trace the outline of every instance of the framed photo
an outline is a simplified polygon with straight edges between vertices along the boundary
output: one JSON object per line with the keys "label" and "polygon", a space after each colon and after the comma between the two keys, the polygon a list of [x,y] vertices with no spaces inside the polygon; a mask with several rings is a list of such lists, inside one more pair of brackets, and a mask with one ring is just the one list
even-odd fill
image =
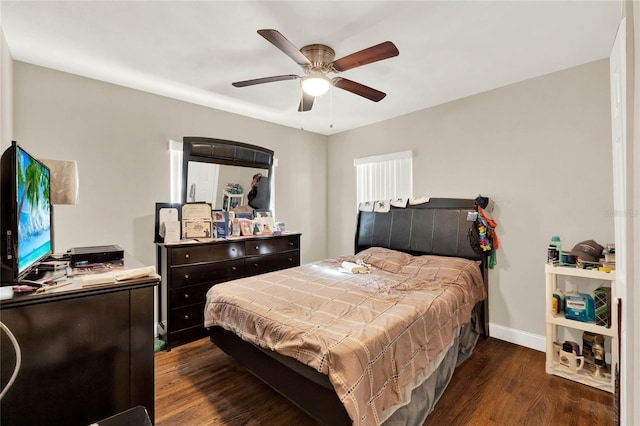
{"label": "framed photo", "polygon": [[197,203],[187,203],[182,205],[182,239],[207,238],[212,238],[212,209],[210,203],[195,202]]}
{"label": "framed photo", "polygon": [[213,234],[212,236],[216,238],[225,238],[228,236],[228,232],[229,212],[222,210],[214,209],[212,212],[213,229],[212,230]]}
{"label": "framed photo", "polygon": [[240,212],[236,211],[235,213],[235,217],[238,219],[246,219],[250,220],[253,219],[253,213],[251,212]]}
{"label": "framed photo", "polygon": [[154,243],[165,243],[166,229],[165,222],[170,221],[178,221],[178,228],[181,218],[182,203],[171,203],[159,202],[155,204],[155,222]]}
{"label": "framed photo", "polygon": [[251,221],[246,219],[243,219],[239,220],[241,235],[245,236],[249,236],[252,235]]}
{"label": "framed photo", "polygon": [[187,239],[204,238],[212,238],[212,224],[210,220],[187,219],[189,220],[183,220],[183,238]]}
{"label": "framed photo", "polygon": [[271,210],[254,210],[254,217],[257,218],[273,217],[272,212]]}

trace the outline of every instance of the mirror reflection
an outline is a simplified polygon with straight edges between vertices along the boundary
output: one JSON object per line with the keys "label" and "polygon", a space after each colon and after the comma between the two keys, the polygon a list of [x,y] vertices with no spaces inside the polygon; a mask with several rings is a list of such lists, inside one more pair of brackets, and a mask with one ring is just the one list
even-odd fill
{"label": "mirror reflection", "polygon": [[188,161],[188,166],[186,202],[206,202],[211,203],[213,209],[227,210],[242,207],[248,209],[269,209],[269,170],[264,168],[257,168],[192,161]]}

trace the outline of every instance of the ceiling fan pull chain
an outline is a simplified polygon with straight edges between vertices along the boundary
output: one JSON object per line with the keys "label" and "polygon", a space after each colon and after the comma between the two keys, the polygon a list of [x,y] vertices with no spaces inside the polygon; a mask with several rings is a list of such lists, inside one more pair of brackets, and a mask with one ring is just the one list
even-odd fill
{"label": "ceiling fan pull chain", "polygon": [[329,91],[330,107],[330,123],[329,127],[332,128],[333,128],[333,91],[331,87],[330,87]]}

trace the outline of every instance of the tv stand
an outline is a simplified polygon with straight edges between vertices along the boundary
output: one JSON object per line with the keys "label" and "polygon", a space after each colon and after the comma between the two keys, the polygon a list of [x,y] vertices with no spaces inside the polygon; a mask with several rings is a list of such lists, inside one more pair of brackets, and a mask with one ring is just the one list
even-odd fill
{"label": "tv stand", "polygon": [[[13,293],[10,287],[3,287],[0,293],[0,318],[19,342],[22,355],[21,365],[15,381],[0,402],[0,424],[19,425],[50,424],[54,425],[85,426],[139,405],[144,406],[153,420],[154,416],[154,293],[160,278],[156,274],[124,282],[83,287],[75,282],[60,288],[53,286],[45,292]],[[16,366],[16,356],[8,335],[2,330],[0,336],[1,358],[0,387],[5,388]],[[126,255],[124,264],[128,269],[144,266]]]}

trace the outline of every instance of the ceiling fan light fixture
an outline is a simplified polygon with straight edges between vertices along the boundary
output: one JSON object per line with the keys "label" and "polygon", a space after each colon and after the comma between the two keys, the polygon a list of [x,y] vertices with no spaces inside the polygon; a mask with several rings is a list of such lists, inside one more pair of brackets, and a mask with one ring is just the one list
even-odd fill
{"label": "ceiling fan light fixture", "polygon": [[320,96],[324,94],[329,90],[330,84],[329,80],[322,72],[318,71],[313,71],[302,79],[302,90],[307,94],[311,96]]}

